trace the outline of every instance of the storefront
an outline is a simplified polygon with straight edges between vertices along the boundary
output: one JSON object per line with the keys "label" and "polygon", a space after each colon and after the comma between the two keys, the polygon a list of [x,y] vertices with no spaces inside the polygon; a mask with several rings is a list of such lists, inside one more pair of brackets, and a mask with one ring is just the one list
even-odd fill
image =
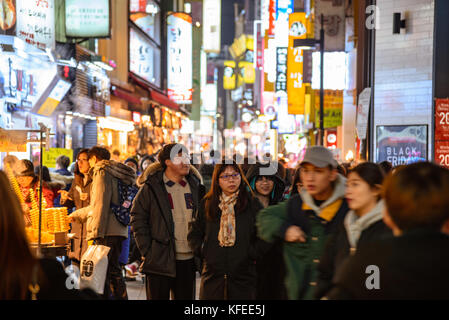
{"label": "storefront", "polygon": [[[52,58],[51,54],[36,48],[17,37],[0,35],[0,44],[2,49],[0,63],[0,128],[19,130],[40,130],[39,123],[43,123],[52,133],[56,133],[57,121],[56,113],[62,99],[70,88],[70,84],[58,77],[56,64]],[[31,159],[39,148],[27,143],[26,151],[16,155],[20,158]],[[54,136],[50,140],[50,148],[56,145]]]}

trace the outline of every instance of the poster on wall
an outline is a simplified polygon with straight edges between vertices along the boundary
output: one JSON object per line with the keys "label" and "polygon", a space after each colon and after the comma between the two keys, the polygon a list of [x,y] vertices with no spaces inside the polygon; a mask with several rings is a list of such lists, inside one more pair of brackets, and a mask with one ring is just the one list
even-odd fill
{"label": "poster on wall", "polygon": [[447,168],[449,168],[449,141],[435,141],[435,161],[437,164]]}
{"label": "poster on wall", "polygon": [[38,1],[20,0],[16,0],[17,6],[17,22],[16,35],[28,43],[42,49],[50,48],[55,49],[55,9],[54,0]]}
{"label": "poster on wall", "polygon": [[66,34],[67,37],[84,38],[95,38],[110,37],[110,0],[65,0]]}
{"label": "poster on wall", "polygon": [[168,64],[168,97],[179,104],[192,104],[193,93],[192,72],[192,19],[190,15],[183,13],[174,13],[169,15],[167,21],[167,42]]}
{"label": "poster on wall", "polygon": [[435,140],[445,140],[449,141],[449,99],[437,99],[435,109]]}
{"label": "poster on wall", "polygon": [[5,35],[16,35],[16,25],[17,17],[16,0],[0,0],[0,34]]}
{"label": "poster on wall", "polygon": [[417,162],[423,161],[427,161],[428,157],[428,125],[406,125],[404,126],[377,126],[376,144],[377,162],[388,161],[394,166],[402,165],[406,165]]}

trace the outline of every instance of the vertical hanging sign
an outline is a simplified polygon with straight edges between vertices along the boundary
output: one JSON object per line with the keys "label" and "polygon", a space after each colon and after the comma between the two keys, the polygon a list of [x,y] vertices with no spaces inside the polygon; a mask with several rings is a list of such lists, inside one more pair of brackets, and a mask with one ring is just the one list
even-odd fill
{"label": "vertical hanging sign", "polygon": [[303,50],[300,48],[294,46],[294,39],[307,39],[307,22],[306,13],[300,12],[291,14],[289,15],[289,39],[288,54],[287,77],[288,105],[288,114],[305,114],[305,96],[306,90],[303,84]]}
{"label": "vertical hanging sign", "polygon": [[276,79],[275,88],[276,96],[287,96],[287,62],[288,50],[287,48],[279,47],[280,48],[276,48],[276,58],[277,62],[276,67]]}
{"label": "vertical hanging sign", "polygon": [[192,19],[190,15],[183,13],[175,13],[170,15],[167,20],[168,30],[167,34],[168,70],[168,94],[169,98],[180,104],[192,104],[192,94],[193,90],[192,85]]}

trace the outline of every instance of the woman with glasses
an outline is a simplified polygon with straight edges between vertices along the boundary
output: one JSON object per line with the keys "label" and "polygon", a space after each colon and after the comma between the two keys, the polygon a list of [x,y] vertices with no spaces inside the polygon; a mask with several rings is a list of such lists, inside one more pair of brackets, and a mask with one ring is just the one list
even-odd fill
{"label": "woman with glasses", "polygon": [[211,189],[203,200],[191,226],[188,238],[189,243],[196,256],[201,258],[203,262],[200,296],[200,300],[250,300],[256,298],[256,267],[255,262],[265,245],[256,235],[255,216],[262,206],[252,192],[247,181],[242,172],[241,168],[232,160],[228,160],[229,165],[224,161],[216,165],[213,173]]}
{"label": "woman with glasses", "polygon": [[[282,242],[278,241],[269,245],[269,250],[256,262],[257,270],[257,300],[282,300],[287,299],[284,283],[285,275],[285,268],[282,253]],[[284,200],[285,182],[281,176],[282,164],[277,162],[271,163],[279,165],[270,167],[270,163],[264,165],[259,163],[252,165],[247,174],[247,178],[257,197],[265,208],[269,206],[275,205]]]}

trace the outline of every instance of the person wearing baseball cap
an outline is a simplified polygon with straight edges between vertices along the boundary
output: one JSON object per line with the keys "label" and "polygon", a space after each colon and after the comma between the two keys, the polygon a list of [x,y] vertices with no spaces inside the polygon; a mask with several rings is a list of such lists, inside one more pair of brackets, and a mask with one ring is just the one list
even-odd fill
{"label": "person wearing baseball cap", "polygon": [[337,172],[338,163],[334,159],[330,150],[320,146],[314,146],[308,148],[300,167],[300,178],[303,186],[299,193],[280,205],[263,209],[257,216],[258,234],[261,239],[271,243],[280,237],[284,242],[284,257],[287,268],[286,283],[289,300],[302,300],[313,299],[317,284],[318,266],[328,238],[332,235],[343,222],[344,218],[349,210],[348,204],[344,198],[345,194],[345,185],[346,179]]}

